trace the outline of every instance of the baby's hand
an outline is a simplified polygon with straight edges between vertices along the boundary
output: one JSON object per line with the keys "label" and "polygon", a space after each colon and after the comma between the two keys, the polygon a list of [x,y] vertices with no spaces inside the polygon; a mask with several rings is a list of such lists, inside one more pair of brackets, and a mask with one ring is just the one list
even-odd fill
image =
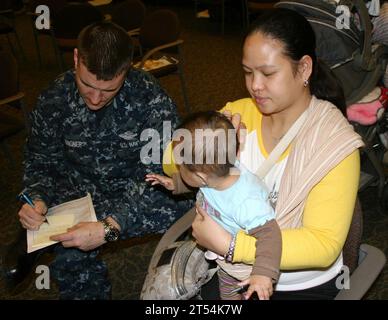
{"label": "baby's hand", "polygon": [[273,288],[272,279],[268,277],[260,275],[251,275],[249,278],[239,283],[240,286],[244,286],[249,284],[248,290],[242,295],[244,295],[244,299],[248,300],[254,292],[256,292],[260,300],[269,300],[269,298],[272,294],[273,292]]}
{"label": "baby's hand", "polygon": [[173,191],[175,190],[175,186],[173,180],[171,178],[157,174],[147,174],[145,180],[145,181],[150,182],[151,182],[151,186],[159,184],[171,191]]}

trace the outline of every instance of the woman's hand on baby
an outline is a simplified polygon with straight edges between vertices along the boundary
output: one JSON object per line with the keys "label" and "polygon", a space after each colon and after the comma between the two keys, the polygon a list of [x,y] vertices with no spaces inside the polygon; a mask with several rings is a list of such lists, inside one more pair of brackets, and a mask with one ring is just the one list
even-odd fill
{"label": "woman's hand on baby", "polygon": [[272,280],[270,277],[259,275],[251,275],[249,278],[239,283],[238,285],[243,287],[244,286],[249,285],[248,289],[247,290],[243,295],[244,299],[248,300],[254,292],[256,292],[260,300],[269,300],[269,299],[273,292],[273,287]]}
{"label": "woman's hand on baby", "polygon": [[237,156],[238,160],[240,158],[240,154],[243,150],[246,139],[247,133],[247,129],[245,125],[241,120],[241,116],[238,112],[232,115],[231,111],[227,110],[226,109],[223,113],[224,117],[225,116],[230,120],[237,132],[237,136],[239,143],[239,148]]}
{"label": "woman's hand on baby", "polygon": [[171,191],[173,191],[175,190],[175,186],[172,178],[167,177],[162,175],[156,174],[147,174],[145,180],[145,181],[150,182],[152,186],[159,184]]}

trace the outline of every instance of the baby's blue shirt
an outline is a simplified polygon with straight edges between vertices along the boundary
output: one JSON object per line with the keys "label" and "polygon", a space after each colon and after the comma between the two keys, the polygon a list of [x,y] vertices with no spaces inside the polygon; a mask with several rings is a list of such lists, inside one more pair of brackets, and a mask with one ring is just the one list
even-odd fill
{"label": "baby's blue shirt", "polygon": [[231,233],[236,234],[241,228],[247,232],[255,227],[263,225],[268,221],[275,218],[275,213],[268,199],[268,191],[264,183],[257,176],[245,169],[241,169],[240,178],[229,188],[221,191],[207,187],[202,187],[199,192],[202,192],[209,205],[206,208],[206,200],[203,206],[210,215],[227,230]]}

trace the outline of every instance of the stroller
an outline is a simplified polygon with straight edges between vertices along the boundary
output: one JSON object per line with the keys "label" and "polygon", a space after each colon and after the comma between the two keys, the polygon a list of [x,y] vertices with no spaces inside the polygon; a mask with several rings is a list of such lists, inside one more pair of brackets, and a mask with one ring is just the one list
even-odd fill
{"label": "stroller", "polygon": [[[341,81],[345,94],[347,104],[350,105],[358,101],[372,90],[379,81],[384,73],[387,62],[387,49],[382,45],[371,43],[372,35],[372,24],[367,9],[363,0],[344,1],[342,0],[337,4],[334,0],[293,0],[289,1],[281,1],[275,4],[275,7],[287,8],[296,11],[305,16],[312,26],[315,32],[317,41],[317,56],[326,63]],[[351,14],[348,20],[341,20],[341,6],[346,6]],[[336,27],[340,23],[340,28]]]}
{"label": "stroller", "polygon": [[[333,0],[288,0],[276,3],[275,7],[291,9],[305,16],[312,26],[316,35],[317,47],[317,56],[327,64],[340,81],[344,90],[347,106],[353,105],[366,96],[378,86],[386,69],[388,58],[388,48],[381,44],[372,44],[372,24],[364,0],[341,0],[337,3]],[[349,120],[353,125],[355,129],[363,138],[365,145],[361,153],[361,176],[359,189],[360,191],[371,185],[377,185],[379,198],[384,206],[388,205],[388,192],[387,179],[384,170],[383,158],[388,149],[387,136],[388,138],[388,102],[386,102],[373,124],[365,125]],[[348,19],[342,19],[345,7],[349,9]]]}

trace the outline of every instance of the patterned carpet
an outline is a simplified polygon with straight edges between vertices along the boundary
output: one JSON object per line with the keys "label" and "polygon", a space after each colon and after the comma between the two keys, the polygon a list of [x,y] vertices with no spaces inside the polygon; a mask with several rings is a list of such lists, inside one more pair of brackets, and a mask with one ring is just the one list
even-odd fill
{"label": "patterned carpet", "polygon": [[[239,12],[235,10],[227,15],[225,35],[221,36],[219,23],[208,19],[196,19],[191,1],[169,1],[169,7],[177,12],[183,25],[182,38],[185,42],[183,51],[185,64],[184,68],[187,85],[189,102],[194,110],[216,109],[222,107],[226,102],[248,96],[245,90],[241,66],[241,47],[243,32],[239,18]],[[112,299],[138,299],[149,261],[160,236],[156,235],[127,241],[103,247],[101,256],[107,262],[113,287]],[[38,94],[59,72],[50,40],[46,38],[41,38],[43,68],[39,69],[31,27],[27,16],[21,14],[17,19],[17,26],[28,61],[19,60],[21,88],[26,94],[26,101],[29,108],[33,108]],[[0,177],[0,245],[4,246],[12,241],[18,223],[16,213],[19,205],[14,197],[21,190],[22,164],[22,149],[25,138],[25,132],[21,132],[7,141],[12,151],[14,159],[11,166],[5,160],[1,152],[0,167],[3,168]],[[373,245],[383,250],[388,256],[388,213],[382,211],[378,205],[376,188],[368,188],[360,196],[364,211],[364,229],[363,242]],[[58,293],[54,282],[48,290],[37,290],[35,286],[36,274],[31,274],[30,278],[13,292],[9,292],[3,279],[0,280],[0,299],[58,299]],[[163,86],[176,102],[179,112],[183,115],[183,101],[179,79],[175,76],[169,76],[160,80]],[[365,298],[370,299],[388,299],[388,268],[387,265]],[[48,255],[42,257],[40,264],[48,263],[52,257]],[[0,45],[8,49],[8,43],[0,37]],[[72,65],[72,56],[67,53],[66,58],[68,65]],[[148,10],[153,10],[155,6],[148,5]],[[109,13],[110,7],[105,7],[105,12]]]}

